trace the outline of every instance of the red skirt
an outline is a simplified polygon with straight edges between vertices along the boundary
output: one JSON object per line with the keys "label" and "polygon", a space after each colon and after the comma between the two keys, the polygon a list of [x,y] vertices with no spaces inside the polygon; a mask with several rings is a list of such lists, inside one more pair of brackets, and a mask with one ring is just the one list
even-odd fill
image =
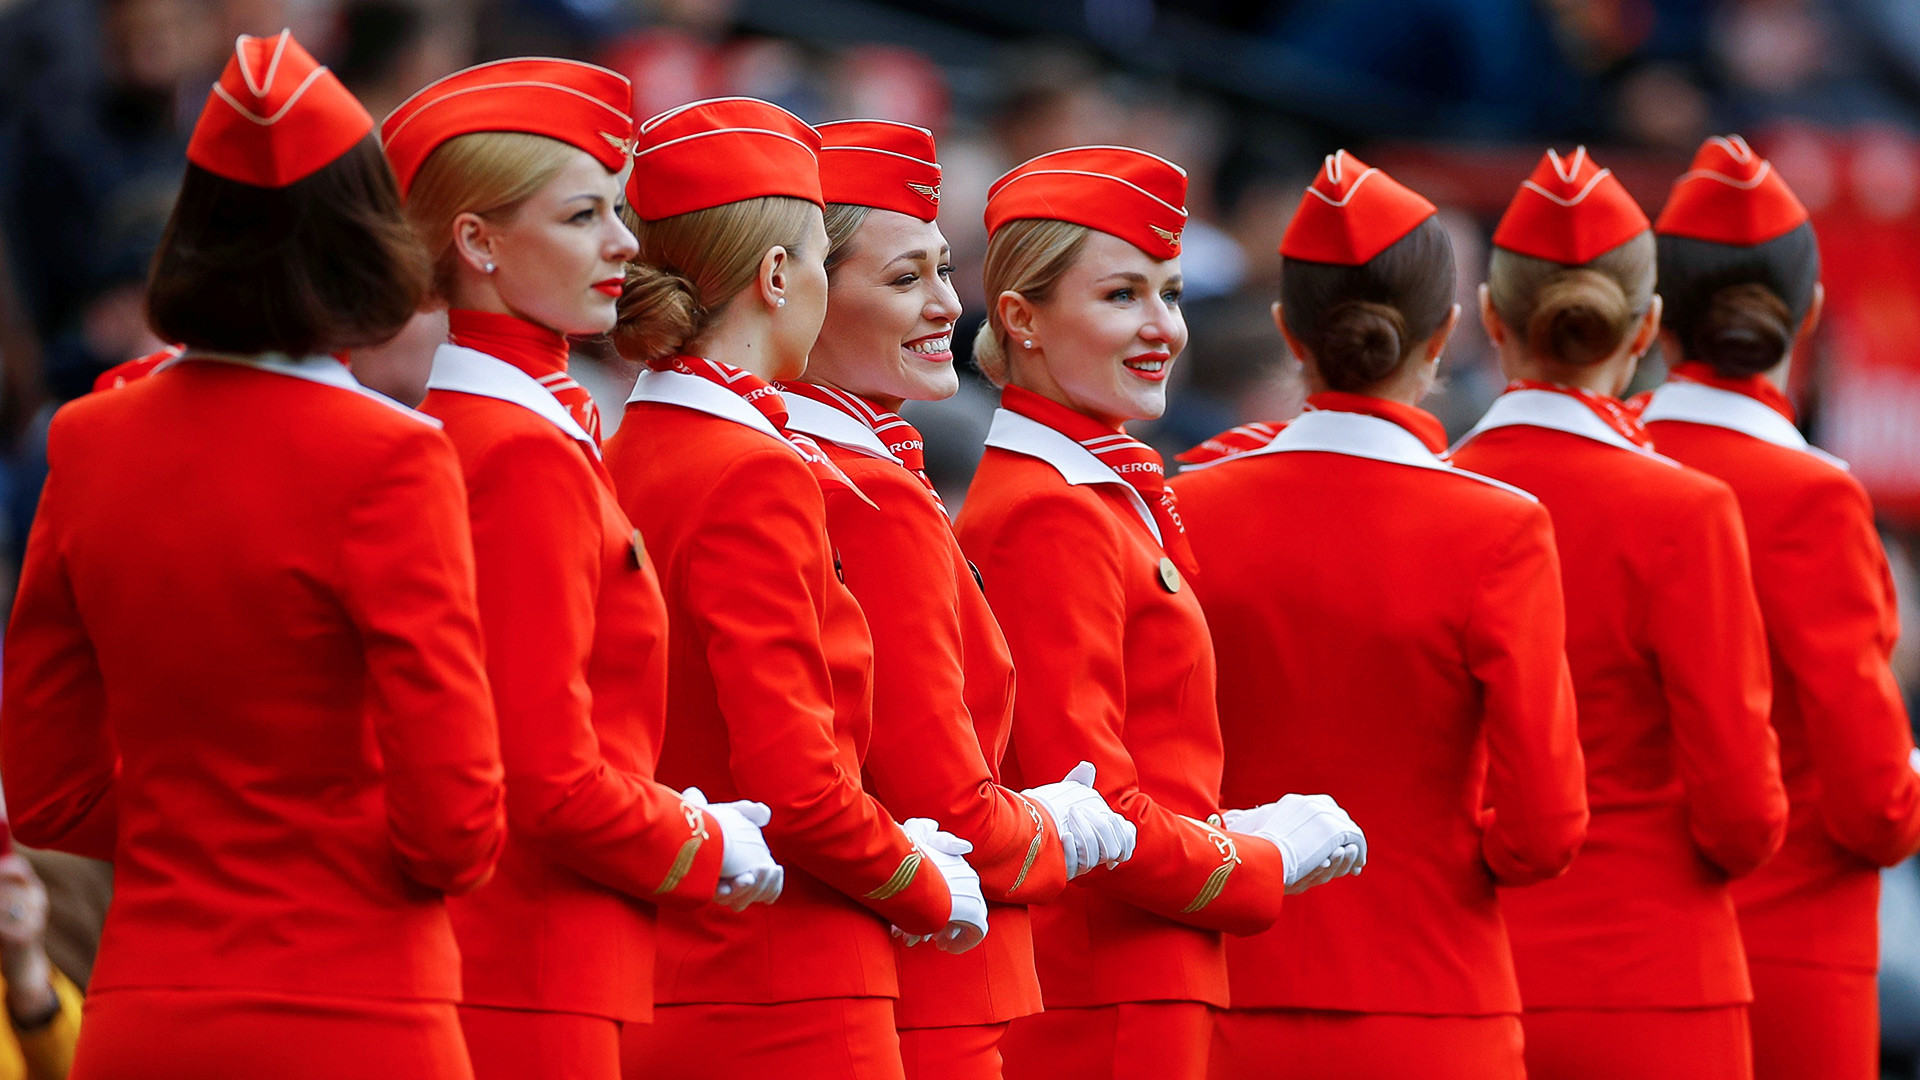
{"label": "red skirt", "polygon": [[87,999],[70,1080],[335,1080],[346,1077],[379,1077],[383,1080],[474,1080],[454,1004],[448,1003],[211,990],[123,989],[98,991]]}
{"label": "red skirt", "polygon": [[1647,1010],[1595,1010],[1563,1009],[1527,1011],[1523,1016],[1528,1080],[1616,1080],[1627,1077],[1637,1080],[1754,1080],[1747,1005],[1691,1009]]}
{"label": "red skirt", "polygon": [[1265,1076],[1311,1075],[1319,1080],[1402,1080],[1413,1076],[1426,1080],[1527,1080],[1519,1016],[1428,1016],[1283,1009],[1251,1009],[1222,1012],[1217,1017],[1210,1068],[1214,1080],[1236,1080]]}
{"label": "red skirt", "polygon": [[889,998],[843,998],[768,1004],[717,1004],[655,1005],[653,1023],[624,1025],[621,1050],[623,1074],[629,1080],[709,1080],[716,1077],[758,1077],[767,1080],[904,1080],[894,1020],[894,1001]]}
{"label": "red skirt", "polygon": [[1879,1010],[1876,974],[1749,959],[1755,999],[1751,1007],[1754,1080],[1876,1080],[1879,1076]]}
{"label": "red skirt", "polygon": [[1143,1002],[1084,1008],[1053,1009],[1011,1021],[1002,1044],[1006,1080],[1206,1080],[1214,1010],[1201,1002]]}
{"label": "red skirt", "polygon": [[568,1013],[462,1005],[458,1011],[476,1080],[620,1080],[620,1023],[608,1018]]}
{"label": "red skirt", "polygon": [[901,1029],[898,1034],[906,1080],[1003,1080],[1000,1044],[1009,1026],[1005,1023],[994,1024],[912,1029]]}

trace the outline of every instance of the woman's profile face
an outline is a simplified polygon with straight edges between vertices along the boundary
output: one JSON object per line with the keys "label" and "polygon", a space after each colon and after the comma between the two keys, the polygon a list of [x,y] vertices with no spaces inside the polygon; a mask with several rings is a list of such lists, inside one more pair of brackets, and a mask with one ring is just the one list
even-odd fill
{"label": "woman's profile face", "polygon": [[[1166,408],[1166,384],[1174,359],[1184,348],[1189,335],[1180,306],[1182,283],[1179,258],[1159,261],[1119,236],[1091,231],[1078,258],[1060,281],[1047,303],[1033,306],[1031,320],[1033,349],[1024,348],[1027,337],[1015,332],[1009,346],[1015,380],[1086,415],[1113,424],[1160,417]],[[1048,383],[1058,392],[1046,393]]]}
{"label": "woman's profile face", "polygon": [[952,396],[959,387],[952,354],[953,327],[962,310],[951,280],[950,250],[937,224],[893,211],[872,209],[855,232],[830,279],[827,310],[820,336],[812,351],[808,370],[812,378],[893,407],[903,400],[938,400]]}
{"label": "woman's profile face", "polygon": [[785,249],[786,255],[779,268],[785,304],[776,308],[772,318],[770,343],[775,362],[769,378],[776,380],[798,379],[806,370],[808,354],[818,339],[828,306],[828,282],[824,262],[829,243],[821,210],[815,206],[810,209],[806,236],[797,249]]}
{"label": "woman's profile face", "polygon": [[637,242],[616,213],[622,197],[617,177],[586,152],[573,149],[567,165],[509,215],[490,222],[494,271],[489,277],[502,303],[514,314],[567,335],[598,335],[613,329],[627,262],[637,254]]}

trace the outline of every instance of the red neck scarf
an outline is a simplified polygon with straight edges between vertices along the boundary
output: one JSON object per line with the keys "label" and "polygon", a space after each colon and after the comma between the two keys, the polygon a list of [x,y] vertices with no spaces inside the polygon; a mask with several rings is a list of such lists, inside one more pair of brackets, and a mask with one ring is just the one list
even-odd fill
{"label": "red neck scarf", "polygon": [[598,445],[602,432],[600,413],[589,392],[568,374],[569,349],[565,335],[514,316],[454,308],[448,312],[450,342],[505,361],[541,383]]}
{"label": "red neck scarf", "polygon": [[1283,423],[1254,422],[1241,425],[1216,435],[1177,455],[1176,460],[1189,465],[1204,464],[1232,457],[1265,447],[1287,426]]}
{"label": "red neck scarf", "polygon": [[1001,407],[1055,430],[1080,444],[1139,493],[1152,513],[1160,534],[1162,548],[1184,575],[1197,577],[1197,565],[1177,508],[1174,492],[1166,486],[1164,465],[1160,455],[1149,446],[1123,432],[1018,386],[1003,388]]}
{"label": "red neck scarf", "polygon": [[1654,450],[1654,443],[1636,411],[1618,399],[1583,389],[1530,380],[1516,380],[1509,383],[1504,392],[1520,390],[1539,390],[1567,395],[1581,402],[1611,429],[1640,449],[1650,451]]}
{"label": "red neck scarf", "polygon": [[1419,407],[1372,396],[1338,391],[1323,391],[1307,397],[1308,410],[1355,413],[1370,416],[1391,422],[1415,435],[1429,451],[1438,456],[1445,456],[1448,445],[1445,429],[1437,418]]}
{"label": "red neck scarf", "polygon": [[1670,372],[1670,380],[1697,383],[1744,395],[1762,402],[1790,421],[1796,421],[1795,409],[1787,395],[1763,374],[1737,378],[1720,375],[1709,365],[1701,362],[1687,361],[1675,365]]}
{"label": "red neck scarf", "polygon": [[916,428],[897,414],[880,408],[863,398],[830,386],[801,382],[783,382],[776,385],[784,392],[794,394],[836,409],[866,426],[907,469],[922,483],[939,503],[939,496],[925,468],[923,438]]}
{"label": "red neck scarf", "polygon": [[687,356],[676,356],[666,363],[667,370],[702,378],[735,394],[758,410],[799,453],[824,489],[837,488],[848,490],[872,504],[817,443],[808,436],[787,430],[788,414],[778,388],[748,371],[723,362]]}

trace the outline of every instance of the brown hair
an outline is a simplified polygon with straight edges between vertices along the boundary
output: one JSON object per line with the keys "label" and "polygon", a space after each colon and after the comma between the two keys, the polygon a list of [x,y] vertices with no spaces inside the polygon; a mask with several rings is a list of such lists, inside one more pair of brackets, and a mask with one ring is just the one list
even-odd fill
{"label": "brown hair", "polygon": [[1808,311],[1820,271],[1820,256],[1811,222],[1761,245],[1737,246],[1665,235],[1658,238],[1659,289],[1664,301],[1662,325],[1679,339],[1684,358],[1710,364],[1719,374],[1738,378],[1765,372],[1785,358]]}
{"label": "brown hair", "polygon": [[478,132],[456,137],[434,148],[418,170],[406,200],[406,215],[433,258],[433,293],[444,300],[449,298],[459,257],[453,233],[453,219],[465,212],[487,217],[508,216],[555,177],[579,151],[565,143],[545,136],[514,132]]}
{"label": "brown hair", "polygon": [[825,208],[824,223],[828,238],[828,250],[825,260],[825,267],[830,278],[839,265],[852,253],[851,241],[868,216],[871,208],[863,205],[853,204],[830,203]]}
{"label": "brown hair", "polygon": [[1018,293],[1037,305],[1046,303],[1061,280],[1079,258],[1091,229],[1080,225],[1050,219],[1022,219],[1007,223],[989,240],[983,274],[987,303],[987,316],[977,332],[973,346],[973,361],[982,374],[998,387],[1006,385],[1009,378],[1009,341],[999,310],[998,297],[1005,292]]}
{"label": "brown hair", "polygon": [[1283,258],[1281,272],[1281,313],[1288,330],[1312,353],[1321,377],[1331,390],[1362,393],[1394,375],[1431,338],[1453,308],[1457,272],[1450,239],[1436,216],[1430,216],[1416,228],[1365,263],[1354,267]]}
{"label": "brown hair", "polygon": [[1577,366],[1599,362],[1614,354],[1632,331],[1634,321],[1644,313],[1654,294],[1656,266],[1654,237],[1650,231],[1644,231],[1582,266],[1569,266],[1495,247],[1490,264],[1488,284],[1492,305],[1504,325],[1523,337],[1530,353],[1540,358]]}
{"label": "brown hair", "polygon": [[397,183],[376,139],[370,135],[333,162],[286,187],[270,190],[231,180],[189,164],[177,200],[154,259],[146,303],[149,325],[162,340],[220,352],[307,355],[380,343],[397,333],[424,300],[428,284],[426,256],[402,215]]}
{"label": "brown hair", "polygon": [[744,200],[649,222],[640,221],[629,209],[621,212],[640,243],[637,258],[629,265],[612,340],[622,357],[654,366],[670,358],[711,329],[725,306],[753,283],[766,251],[778,245],[797,255],[802,251],[815,205],[807,200],[776,195]]}

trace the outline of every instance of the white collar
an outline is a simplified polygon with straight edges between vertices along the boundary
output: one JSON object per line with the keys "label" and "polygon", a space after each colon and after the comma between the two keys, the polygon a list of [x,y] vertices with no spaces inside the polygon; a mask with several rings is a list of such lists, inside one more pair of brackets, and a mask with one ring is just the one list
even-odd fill
{"label": "white collar", "polygon": [[545,387],[534,378],[512,364],[484,352],[443,342],[435,352],[428,384],[429,389],[451,391],[493,398],[522,406],[550,422],[570,437],[583,443],[599,457],[599,451],[590,435]]}
{"label": "white collar", "polygon": [[765,415],[739,395],[704,378],[675,371],[646,370],[640,374],[628,399],[629,403],[645,401],[680,406],[747,426],[765,434],[798,455],[802,452],[786,439]]}
{"label": "white collar", "polygon": [[1075,440],[1046,425],[1004,408],[995,410],[985,445],[1036,458],[1052,465],[1070,485],[1117,484],[1127,493],[1138,515],[1158,542],[1162,542],[1159,527],[1145,501],[1136,488]]}
{"label": "white collar", "polygon": [[1309,451],[1334,453],[1437,471],[1487,484],[1537,502],[1533,494],[1493,478],[1459,468],[1433,454],[1417,436],[1393,421],[1370,415],[1331,410],[1311,410],[1295,418],[1265,446],[1217,460],[1187,467],[1184,472],[1266,454]]}
{"label": "white collar", "polygon": [[438,419],[413,409],[358,382],[345,364],[328,355],[294,357],[284,353],[232,354],[203,351],[189,351],[165,361],[155,368],[155,373],[185,361],[213,361],[243,365],[278,374],[351,391],[436,428],[444,426]]}
{"label": "white collar", "polygon": [[1569,433],[1642,455],[1674,467],[1680,467],[1678,462],[1650,450],[1641,448],[1614,430],[1585,404],[1573,396],[1555,391],[1524,389],[1502,393],[1474,427],[1454,445],[1456,451],[1485,431],[1508,426],[1533,426]]}
{"label": "white collar", "polygon": [[827,441],[857,452],[901,464],[900,459],[891,453],[875,432],[865,424],[838,409],[798,394],[782,392],[789,418],[788,428]]}
{"label": "white collar", "polygon": [[1762,402],[1744,394],[1699,383],[1677,381],[1664,384],[1656,389],[1643,416],[1643,421],[1680,421],[1719,427],[1738,432],[1775,445],[1810,453],[1844,470],[1850,468],[1845,461],[1810,445],[1791,421]]}

